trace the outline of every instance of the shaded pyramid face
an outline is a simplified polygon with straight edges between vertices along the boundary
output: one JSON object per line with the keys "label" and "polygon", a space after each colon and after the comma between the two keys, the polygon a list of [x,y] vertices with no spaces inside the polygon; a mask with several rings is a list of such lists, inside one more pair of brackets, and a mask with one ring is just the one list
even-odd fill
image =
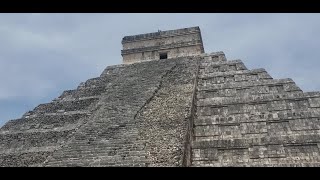
{"label": "shaded pyramid face", "polygon": [[248,70],[240,60],[228,61],[215,61],[210,58],[200,61],[199,69],[200,68],[197,85],[196,114],[194,120],[191,165],[194,166],[319,166],[319,138],[320,92],[303,93],[296,85],[292,79],[274,79],[263,69],[256,69]]}
{"label": "shaded pyramid face", "polygon": [[63,92],[60,97],[47,104],[42,104],[25,114],[21,119],[9,121],[0,130],[0,166],[7,166],[319,166],[320,92],[305,93],[290,79],[274,79],[263,69],[248,70],[240,59],[227,61],[222,52],[153,61],[107,67],[100,77],[90,79],[79,85],[77,89]]}

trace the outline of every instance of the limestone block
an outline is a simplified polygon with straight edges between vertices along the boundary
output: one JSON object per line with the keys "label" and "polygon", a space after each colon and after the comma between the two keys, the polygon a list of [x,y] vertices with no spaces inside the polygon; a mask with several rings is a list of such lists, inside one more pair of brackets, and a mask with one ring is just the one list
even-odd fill
{"label": "limestone block", "polygon": [[310,107],[314,108],[315,107],[320,107],[320,98],[310,98],[308,99],[310,106]]}
{"label": "limestone block", "polygon": [[249,150],[249,155],[250,159],[256,159],[268,157],[268,151],[267,147],[263,146],[252,146],[254,147],[250,147]]}
{"label": "limestone block", "polygon": [[196,126],[194,129],[194,135],[197,136],[216,136],[220,135],[219,131],[219,127],[217,125],[214,125],[210,126]]}
{"label": "limestone block", "polygon": [[268,150],[267,148],[268,153],[268,157],[271,158],[282,158],[286,157],[285,151],[283,145],[268,145]]}

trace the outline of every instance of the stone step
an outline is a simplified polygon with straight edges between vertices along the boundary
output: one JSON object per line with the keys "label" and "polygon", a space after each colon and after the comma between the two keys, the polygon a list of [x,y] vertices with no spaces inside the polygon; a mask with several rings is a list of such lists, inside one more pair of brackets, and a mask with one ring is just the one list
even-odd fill
{"label": "stone step", "polygon": [[[245,162],[239,160],[239,162],[229,162],[231,161],[226,162],[208,161],[194,161],[192,165],[190,166],[195,167],[320,167],[320,163],[316,161],[319,161],[314,159],[312,163],[308,160],[302,161],[300,160],[279,160],[284,158],[270,158],[262,161],[249,162],[251,161]],[[286,161],[290,162],[291,161],[293,163],[285,163],[281,161]],[[299,159],[299,157],[295,158]],[[274,163],[269,163],[272,162]]]}
{"label": "stone step", "polygon": [[292,146],[310,146],[319,147],[320,139],[319,140],[320,134],[318,133],[310,132],[304,132],[301,134],[280,135],[270,135],[262,137],[243,138],[221,139],[210,139],[196,140],[192,142],[192,149],[204,149],[208,148],[227,149],[235,150],[240,149],[249,148],[255,146],[274,145]]}
{"label": "stone step", "polygon": [[81,115],[83,114],[90,115],[92,114],[92,110],[75,110],[77,111],[72,111],[62,112],[64,111],[53,113],[45,113],[33,114],[32,115],[33,111],[26,112],[22,117],[23,118],[32,118],[46,116],[53,116],[70,115],[74,115],[78,114]]}
{"label": "stone step", "polygon": [[[197,102],[197,107],[226,107],[239,106],[239,105],[243,106],[247,104],[250,105],[258,105],[270,103],[274,104],[285,103],[282,105],[287,106],[294,106],[289,103],[294,103],[301,102],[301,107],[309,107],[313,108],[316,107],[320,107],[320,92],[307,93],[299,92],[283,92],[285,93],[271,94],[264,94],[244,96],[234,97],[219,97],[213,98],[199,99]],[[286,103],[283,102],[285,101]]]}
{"label": "stone step", "polygon": [[259,79],[272,79],[271,77],[264,68],[257,68],[259,69],[243,70],[232,71],[222,72],[214,72],[205,74],[201,74],[199,75],[199,79],[208,79],[220,77],[236,76],[237,78],[237,80],[239,80],[243,79],[242,76],[246,76],[250,75],[258,78],[252,78],[253,79],[257,79],[259,78],[258,77],[262,77]]}
{"label": "stone step", "polygon": [[244,89],[252,87],[266,86],[275,87],[279,86],[283,86],[282,89],[286,91],[301,90],[295,83],[292,79],[288,78],[284,79],[262,79],[258,81],[247,81],[233,82],[229,82],[221,84],[210,84],[197,86],[197,90],[200,91],[211,91],[229,89],[229,90],[236,89]]}
{"label": "stone step", "polygon": [[63,151],[63,153],[59,154],[55,154],[51,157],[53,157],[53,159],[48,161],[51,163],[51,162],[60,161],[66,159],[71,159],[69,158],[76,159],[88,159],[97,158],[101,156],[109,156],[111,157],[115,155],[107,151],[103,152],[95,151],[86,151],[82,150],[84,151],[72,151],[74,152]]}
{"label": "stone step", "polygon": [[46,167],[76,167],[85,166],[89,166],[89,164],[93,162],[93,159],[86,159],[70,158],[60,159],[58,160],[49,158],[49,161],[44,163],[43,166]]}
{"label": "stone step", "polygon": [[199,116],[194,119],[194,122],[195,126],[208,125],[231,125],[243,123],[263,122],[272,123],[276,123],[287,122],[295,120],[309,120],[319,119],[320,117],[320,108],[311,108],[313,109],[302,110],[304,109],[290,110],[286,110],[258,112],[251,112],[235,114],[224,114],[222,115],[214,114],[210,116]]}
{"label": "stone step", "polygon": [[25,167],[43,163],[52,152],[40,151],[42,152],[32,152],[22,153],[4,154],[0,154],[0,165],[3,167],[19,167],[23,166]]}
{"label": "stone step", "polygon": [[[294,111],[299,110],[307,111],[308,110],[312,110],[310,109],[311,107],[309,102],[308,104],[308,99],[302,98],[300,99],[289,99],[274,101],[267,101],[251,103],[226,104],[222,105],[210,105],[197,107],[197,111],[196,113],[197,117],[206,116],[215,116],[213,115],[227,116],[241,114],[249,114],[254,116],[262,114],[271,114],[269,113],[276,114],[273,112],[284,111],[289,111],[291,110],[294,114]],[[315,110],[319,110],[317,106]]]}
{"label": "stone step", "polygon": [[268,129],[270,125],[265,122],[256,122],[254,123],[245,123],[229,125],[215,125],[195,126],[194,129],[194,137],[198,137],[219,136],[216,138],[229,138],[242,137],[246,135],[247,134],[259,134],[268,133]]}
{"label": "stone step", "polygon": [[89,148],[77,147],[77,149],[64,149],[63,151],[55,152],[52,157],[53,158],[49,159],[48,163],[51,163],[57,161],[61,161],[67,159],[82,159],[80,160],[89,159],[98,159],[107,158],[111,159],[119,157],[120,158],[124,160],[134,159],[143,157],[144,159],[145,157],[145,153],[141,148],[139,149],[133,148],[129,148],[113,147],[101,148],[103,147],[97,148]]}
{"label": "stone step", "polygon": [[[116,152],[116,154],[128,153],[133,155],[134,153],[143,150],[145,147],[142,145],[138,145],[140,146],[130,143],[123,143],[119,142],[117,143],[103,144],[87,143],[83,143],[79,144],[71,143],[64,147],[65,148],[61,151],[59,153],[64,152],[61,154],[71,154],[75,152],[80,152],[84,153],[94,151],[104,153],[112,151]],[[58,152],[57,153],[54,154],[58,154]]]}
{"label": "stone step", "polygon": [[89,141],[77,142],[73,142],[69,143],[67,147],[64,148],[64,151],[79,151],[79,149],[84,150],[122,150],[120,151],[132,150],[137,149],[135,150],[140,150],[144,148],[144,145],[142,144],[137,144],[135,141],[135,145],[132,141],[130,142],[124,142],[120,140],[119,141],[111,142],[106,142],[103,144],[100,142],[91,141],[87,140]]}
{"label": "stone step", "polygon": [[[100,76],[96,78],[92,78],[83,83],[80,84],[79,88],[88,87],[92,87],[105,86],[109,83],[116,81],[121,78],[128,79],[134,78],[143,79],[143,77],[147,75],[148,77],[150,71],[164,71],[170,69],[171,67],[174,63],[173,63],[169,61],[153,61],[151,62],[144,62],[136,64],[123,64],[110,66],[106,67]],[[145,72],[146,71],[149,73],[142,73],[140,72]],[[160,68],[155,68],[155,67],[159,67]]]}
{"label": "stone step", "polygon": [[[221,66],[222,64],[222,66],[225,65],[231,65],[242,64],[244,65],[243,61],[239,59],[232,60],[222,61],[217,61],[205,62],[205,60],[203,59],[201,60],[200,61],[200,69],[205,69],[209,67]],[[204,63],[204,65],[201,64]]]}
{"label": "stone step", "polygon": [[[245,85],[241,87],[241,85],[237,86],[230,86],[226,85],[225,87],[219,86],[218,87],[223,87],[220,89],[215,89],[213,88],[218,88],[215,86],[210,86],[198,87],[197,96],[198,99],[212,98],[217,97],[227,97],[242,96],[246,96],[262,94],[272,94],[290,92],[302,92],[302,90],[293,82],[281,83],[268,84],[264,84],[260,82],[262,84],[261,85],[251,86],[245,86]],[[242,84],[240,82],[236,84]],[[247,82],[246,82],[246,84],[251,84]],[[255,82],[259,82],[260,81],[253,81]]]}
{"label": "stone step", "polygon": [[71,129],[71,130],[58,131],[52,130],[42,132],[40,131],[32,132],[34,131],[28,132],[24,132],[10,133],[0,134],[0,150],[3,151],[7,149],[12,149],[14,148],[24,150],[35,147],[56,146],[66,141],[67,141],[70,136],[75,130]]}
{"label": "stone step", "polygon": [[[128,157],[139,155],[139,152],[144,149],[144,141],[138,141],[135,137],[127,134],[123,137],[121,132],[120,137],[117,137],[117,139],[101,138],[101,135],[96,133],[93,131],[89,135],[85,133],[79,131],[79,134],[74,134],[74,139],[66,146],[62,149],[54,153],[53,157],[58,159],[73,158],[81,158],[85,159],[88,158],[92,158],[102,156],[106,156],[119,155],[123,156]],[[125,134],[125,132],[122,133]]]}
{"label": "stone step", "polygon": [[5,149],[1,151],[0,150],[0,154],[5,155],[16,154],[21,153],[19,154],[24,153],[33,153],[40,152],[38,153],[45,152],[52,152],[60,148],[60,146],[46,146],[42,147],[30,147],[26,149],[21,149],[13,148],[11,149],[7,148],[9,149]]}
{"label": "stone step", "polygon": [[85,97],[89,97],[96,96],[100,95],[105,92],[106,87],[106,83],[105,86],[100,86],[92,88],[86,88],[71,90],[64,91],[60,97],[59,95],[59,99],[73,99]]}
{"label": "stone step", "polygon": [[133,144],[133,142],[124,142],[120,140],[119,141],[108,143],[110,142],[107,142],[103,144],[99,142],[100,143],[97,143],[93,141],[73,142],[69,143],[67,147],[64,148],[64,151],[68,152],[69,151],[78,151],[79,149],[84,150],[117,150],[121,149],[122,151],[136,149],[143,149],[144,147],[143,145]]}
{"label": "stone step", "polygon": [[269,164],[275,164],[304,163],[312,163],[319,162],[319,149],[316,145],[294,146],[272,145],[265,146],[255,146],[247,148],[229,149],[206,148],[206,149],[192,149],[193,159],[192,163],[195,165],[216,164],[233,165],[231,164],[238,165],[245,164],[265,166]]}
{"label": "stone step", "polygon": [[201,74],[205,74],[210,73],[221,72],[234,71],[247,70],[246,66],[244,64],[241,60],[232,60],[230,61],[216,62],[208,63],[204,63],[200,61],[200,67],[199,65],[200,73]]}
{"label": "stone step", "polygon": [[113,81],[115,79],[111,77],[95,77],[97,78],[92,78],[87,80],[87,81],[80,83],[80,84],[77,88],[77,90],[88,88],[107,87],[105,86],[109,85],[107,84]]}
{"label": "stone step", "polygon": [[102,73],[101,73],[100,77],[113,76],[118,75],[125,70],[125,67],[129,65],[126,64],[121,64],[117,65],[114,65],[106,67]]}
{"label": "stone step", "polygon": [[284,121],[276,123],[260,122],[256,122],[233,124],[227,124],[229,125],[222,124],[208,125],[194,126],[194,136],[198,139],[208,139],[212,135],[211,139],[218,138],[224,138],[222,139],[232,138],[251,137],[255,135],[258,137],[277,135],[282,136],[280,135],[296,134],[308,132],[309,133],[320,133],[320,122],[319,118],[315,118],[311,119],[300,119],[296,120]]}
{"label": "stone step", "polygon": [[141,157],[145,157],[145,152],[143,151],[141,151],[141,153],[137,155],[135,155],[128,153],[123,153],[115,151],[108,150],[102,151],[92,151],[94,150],[88,151],[83,151],[66,152],[64,151],[60,154],[55,154],[51,157],[54,159],[48,161],[51,162],[58,161],[60,160],[73,158],[71,159],[94,159],[107,158],[120,157],[124,159],[132,159]]}
{"label": "stone step", "polygon": [[51,129],[59,127],[63,127],[67,125],[74,124],[78,123],[81,118],[87,118],[89,115],[86,113],[83,113],[79,114],[74,114],[66,115],[62,114],[50,115],[42,115],[34,117],[23,118],[12,120],[11,120],[4,125],[0,130],[0,132],[8,131],[12,132],[13,131],[21,131],[35,129]]}
{"label": "stone step", "polygon": [[[126,163],[123,163],[123,161],[115,163],[104,162],[100,162],[98,166],[96,167],[111,167],[109,166],[118,167],[148,167],[148,163],[149,164],[151,163],[144,161],[131,162],[133,161],[130,162],[130,161]],[[93,166],[95,166],[94,163]]]}
{"label": "stone step", "polygon": [[227,61],[227,58],[226,58],[224,53],[222,52],[215,52],[208,54],[209,53],[205,53],[200,55],[202,58],[201,62],[204,66],[206,62],[207,63],[209,64],[213,62],[223,62]]}
{"label": "stone step", "polygon": [[58,112],[63,111],[61,112],[72,111],[83,110],[88,108],[91,104],[96,102],[100,99],[97,97],[91,97],[86,99],[67,101],[59,101],[43,104],[41,104],[34,109],[31,114],[38,113],[51,113]]}
{"label": "stone step", "polygon": [[120,158],[116,159],[105,159],[101,158],[103,159],[86,159],[76,160],[78,159],[72,160],[73,159],[69,160],[65,159],[62,161],[62,160],[50,162],[46,164],[45,165],[45,166],[50,167],[83,167],[81,166],[90,167],[101,167],[118,166],[125,167],[123,166],[135,167],[133,166],[144,167],[148,162],[148,161],[144,159],[128,160],[120,160]]}
{"label": "stone step", "polygon": [[[81,133],[80,137],[85,135],[87,137],[93,135],[97,136],[95,137],[103,138],[112,137],[117,139],[122,138],[126,138],[131,139],[136,138],[136,137],[138,134],[138,129],[134,129],[133,131],[131,126],[126,126],[124,125],[123,127],[119,126],[99,126],[104,129],[95,129],[90,125],[86,126],[87,129],[83,129],[81,132]],[[114,135],[117,135],[115,138]],[[98,125],[97,128],[99,128],[99,127]]]}
{"label": "stone step", "polygon": [[199,74],[198,85],[199,86],[205,86],[215,84],[219,84],[236,82],[247,81],[256,81],[264,79],[273,79],[267,72],[265,69],[255,69],[251,70],[232,71],[224,72],[219,72],[203,74]]}

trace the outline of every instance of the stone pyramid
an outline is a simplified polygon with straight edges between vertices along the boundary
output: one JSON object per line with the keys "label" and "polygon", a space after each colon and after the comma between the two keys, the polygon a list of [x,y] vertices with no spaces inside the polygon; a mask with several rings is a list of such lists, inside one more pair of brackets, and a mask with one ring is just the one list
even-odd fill
{"label": "stone pyramid", "polygon": [[320,146],[320,92],[303,92],[292,79],[274,79],[263,69],[247,69],[241,60],[227,60],[223,52],[204,53],[199,26],[182,29],[124,37],[122,55],[124,59],[124,64],[107,67],[99,77],[90,79],[79,85],[77,89],[64,91],[60,96],[49,103],[41,104],[18,119],[7,122],[0,130],[0,166],[320,166],[319,150]]}

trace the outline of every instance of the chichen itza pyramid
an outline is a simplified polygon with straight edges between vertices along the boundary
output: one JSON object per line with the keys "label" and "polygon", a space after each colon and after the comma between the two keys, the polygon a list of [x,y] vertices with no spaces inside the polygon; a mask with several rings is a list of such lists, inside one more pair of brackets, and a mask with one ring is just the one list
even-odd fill
{"label": "chichen itza pyramid", "polygon": [[121,53],[123,57],[123,64],[107,67],[99,77],[90,79],[79,85],[77,89],[64,91],[60,96],[49,103],[41,104],[25,114],[19,119],[9,121],[0,130],[0,166],[320,166],[319,150],[320,146],[320,92],[303,92],[292,79],[274,79],[263,69],[247,69],[242,60],[227,60],[223,52],[205,53],[199,26],[182,29],[158,32],[125,37],[122,39],[123,49]]}

